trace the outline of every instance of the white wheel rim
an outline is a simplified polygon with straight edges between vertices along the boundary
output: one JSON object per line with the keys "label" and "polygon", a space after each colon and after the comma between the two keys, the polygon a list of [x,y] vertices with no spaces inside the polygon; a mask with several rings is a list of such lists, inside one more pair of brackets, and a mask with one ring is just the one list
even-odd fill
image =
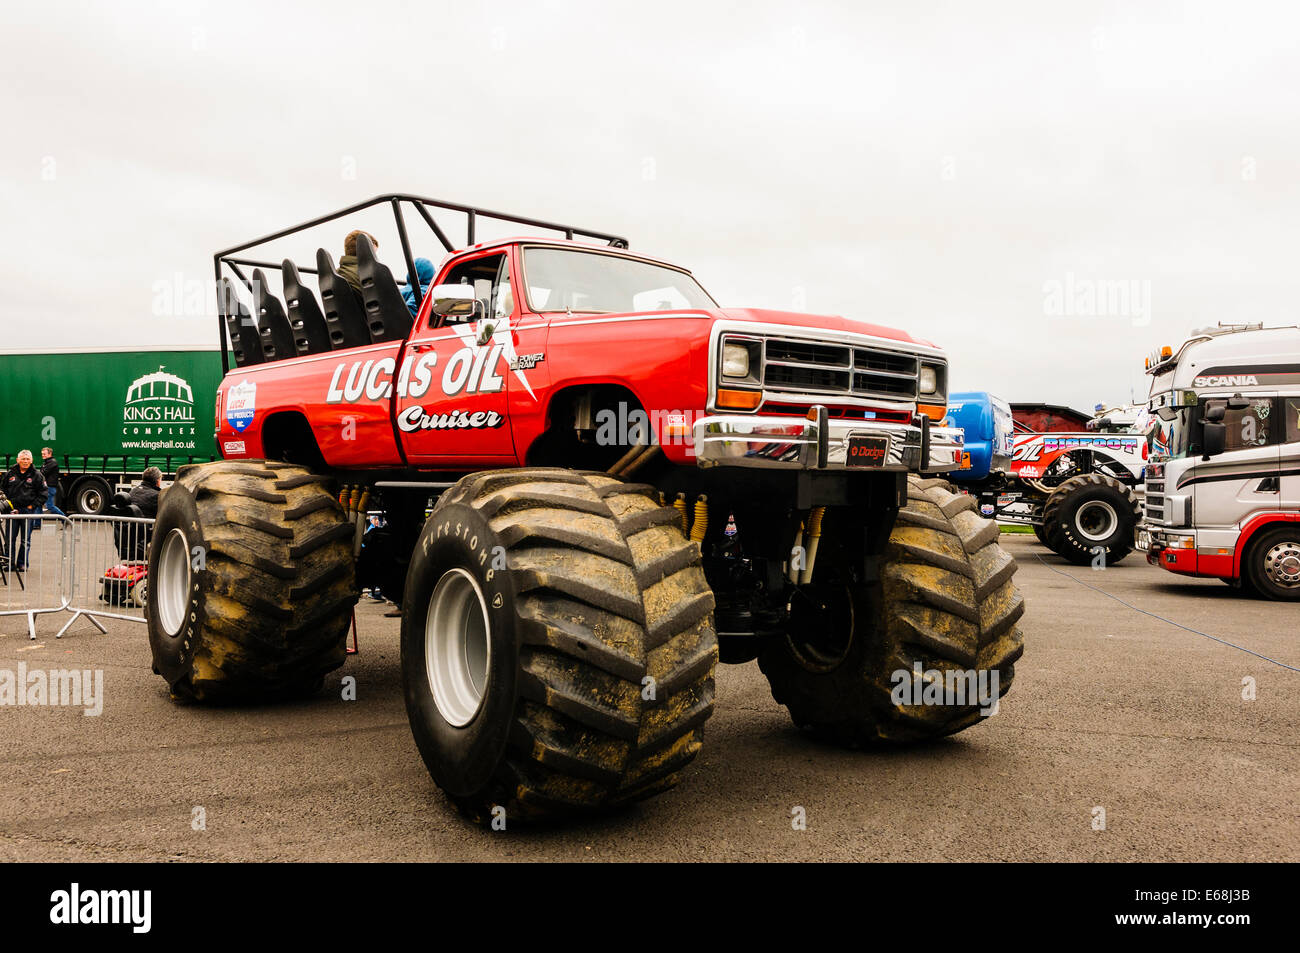
{"label": "white wheel rim", "polygon": [[176,637],[184,627],[189,600],[190,576],[189,546],[181,528],[172,528],[164,539],[158,561],[156,577],[153,581],[153,597],[156,602],[160,621],[166,635]]}
{"label": "white wheel rim", "polygon": [[477,581],[464,569],[456,568],[445,572],[431,594],[426,618],[425,637],[426,671],[434,701],[442,717],[454,727],[465,727],[477,714],[485,697],[491,653],[487,606]]}
{"label": "white wheel rim", "polygon": [[1110,503],[1100,500],[1092,500],[1084,503],[1076,513],[1075,524],[1080,534],[1091,542],[1099,542],[1111,537],[1118,525],[1118,514]]}
{"label": "white wheel rim", "polygon": [[1300,543],[1292,541],[1285,541],[1277,544],[1269,549],[1264,558],[1264,567],[1266,575],[1279,586],[1290,589],[1300,587]]}

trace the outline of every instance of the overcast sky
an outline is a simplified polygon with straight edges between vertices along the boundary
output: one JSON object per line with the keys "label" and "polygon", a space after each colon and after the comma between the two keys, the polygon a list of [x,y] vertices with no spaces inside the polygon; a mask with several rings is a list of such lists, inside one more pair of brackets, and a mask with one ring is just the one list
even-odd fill
{"label": "overcast sky", "polygon": [[[1220,319],[1296,323],[1296,231],[1300,216],[1300,62],[1295,41],[1300,13],[1293,4],[1076,3],[1070,13],[1042,3],[505,3],[311,2],[5,3],[1,21],[0,304],[4,347],[214,344],[216,322],[186,306],[187,289],[210,278],[213,251],[385,191],[409,191],[627,235],[633,249],[689,267],[721,303],[835,313],[903,328],[949,350],[955,389],[990,389],[1008,398],[1090,406],[1144,394],[1143,355]],[[392,241],[380,253],[399,271]]]}

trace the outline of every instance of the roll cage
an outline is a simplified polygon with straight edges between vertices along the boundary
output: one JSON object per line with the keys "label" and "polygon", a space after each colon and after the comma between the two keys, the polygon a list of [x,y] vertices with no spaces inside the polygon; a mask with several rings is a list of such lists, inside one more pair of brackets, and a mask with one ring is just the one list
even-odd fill
{"label": "roll cage", "polygon": [[[346,313],[351,303],[339,299],[334,306],[345,314],[330,310],[330,298],[338,298],[321,289],[327,308],[322,312],[310,290],[300,287],[298,274],[313,274],[318,280],[338,277],[323,273],[332,263],[327,253],[318,256],[316,267],[303,266],[286,259],[281,264],[246,255],[266,244],[375,207],[387,205],[391,209],[408,275],[416,274],[415,260],[408,234],[404,210],[413,210],[448,253],[474,245],[479,219],[562,233],[565,239],[593,239],[621,249],[628,248],[628,239],[609,233],[405,193],[381,195],[214,253],[214,270],[218,299],[218,322],[224,375],[230,371],[230,354],[233,347],[237,365],[275,360],[315,351],[355,346],[366,329],[364,315]],[[391,313],[394,284],[387,269],[373,260],[373,253],[359,249],[363,282],[375,287],[374,301],[366,297],[365,310],[374,316],[387,307]],[[287,309],[255,280],[263,267],[282,271],[286,278],[285,287],[294,289],[294,299],[286,289]],[[466,241],[456,245],[437,218],[454,212],[464,216]],[[247,312],[228,284],[227,270],[253,295],[255,313]],[[396,329],[380,317],[369,324],[370,341],[393,339]]]}

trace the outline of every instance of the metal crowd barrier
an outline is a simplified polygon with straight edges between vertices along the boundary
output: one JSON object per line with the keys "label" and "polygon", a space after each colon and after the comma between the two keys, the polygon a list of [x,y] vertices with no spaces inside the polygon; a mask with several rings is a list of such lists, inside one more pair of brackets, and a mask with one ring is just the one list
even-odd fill
{"label": "metal crowd barrier", "polygon": [[0,516],[0,615],[26,615],[30,640],[36,638],[36,616],[69,610],[73,615],[56,634],[58,639],[81,617],[87,618],[100,632],[106,631],[99,619],[107,618],[144,622],[148,595],[147,554],[154,520],[140,517],[74,515],[67,518],[44,514],[11,514]]}
{"label": "metal crowd barrier", "polygon": [[106,631],[98,620],[104,617],[145,623],[145,607],[148,595],[147,558],[154,520],[150,518],[93,515],[74,515],[69,518],[72,532],[71,555],[67,577],[67,608],[74,613],[55,637],[59,638],[83,615],[102,632]]}
{"label": "metal crowd barrier", "polygon": [[27,616],[29,639],[36,639],[36,615],[59,612],[69,608],[67,576],[71,558],[71,524],[69,518],[43,514],[9,513],[0,515],[0,616],[23,615]]}

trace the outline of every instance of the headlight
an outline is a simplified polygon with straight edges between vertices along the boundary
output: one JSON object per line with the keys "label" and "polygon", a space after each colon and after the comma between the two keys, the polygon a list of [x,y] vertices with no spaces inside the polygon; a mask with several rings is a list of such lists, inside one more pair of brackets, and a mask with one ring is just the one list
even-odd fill
{"label": "headlight", "polygon": [[740,379],[748,377],[750,368],[749,349],[746,345],[740,344],[726,343],[723,348],[722,363],[722,372],[724,377]]}
{"label": "headlight", "polygon": [[937,374],[935,368],[931,366],[922,365],[919,374],[919,390],[922,395],[933,395],[937,392],[938,382]]}

